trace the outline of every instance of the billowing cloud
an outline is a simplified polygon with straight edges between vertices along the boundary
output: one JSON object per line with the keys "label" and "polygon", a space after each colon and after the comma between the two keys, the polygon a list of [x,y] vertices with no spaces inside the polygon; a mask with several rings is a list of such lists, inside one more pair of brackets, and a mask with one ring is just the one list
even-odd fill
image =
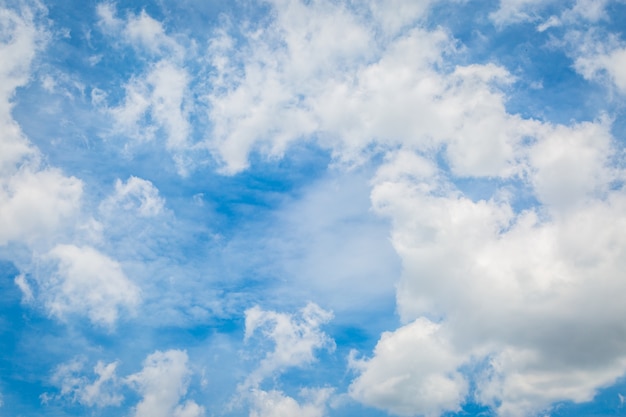
{"label": "billowing cloud", "polygon": [[[626,226],[620,213],[626,203],[622,190],[611,190],[610,185],[615,173],[609,159],[613,139],[601,122],[570,127],[549,128],[529,149],[530,186],[542,205],[515,212],[505,188],[496,189],[489,200],[473,200],[464,195],[434,167],[420,156],[399,152],[382,168],[374,183],[372,202],[377,211],[393,220],[392,242],[402,259],[404,269],[397,293],[398,310],[406,322],[417,321],[382,337],[372,359],[362,363],[361,373],[352,386],[353,395],[365,402],[403,415],[432,414],[457,407],[463,400],[463,379],[454,373],[463,368],[485,360],[488,364],[482,376],[471,375],[477,386],[478,400],[493,407],[501,416],[520,416],[536,412],[557,401],[589,401],[600,387],[611,383],[626,371],[623,351],[626,341],[620,319],[625,312],[618,294],[624,291],[621,273],[626,242],[622,237]],[[447,381],[450,396],[433,409],[424,409],[429,402],[417,402],[402,409],[402,390],[393,388],[394,380],[420,381],[429,371],[385,366],[392,345],[397,353],[404,350],[425,352],[417,360],[436,365],[438,356],[450,351],[444,367],[431,370],[439,381]],[[426,316],[439,323],[428,328],[444,345],[431,355],[422,346]],[[398,364],[411,362],[392,357]],[[388,393],[382,388],[391,383]]]}
{"label": "billowing cloud", "polygon": [[463,356],[456,354],[447,337],[441,330],[440,326],[424,318],[421,318],[393,332],[387,332],[382,335],[375,349],[373,358],[369,360],[352,359],[352,366],[360,373],[350,388],[350,394],[359,401],[387,410],[397,415],[406,416],[422,415],[428,417],[437,417],[446,412],[458,412],[468,393],[469,385],[466,379],[459,373],[458,369],[464,360]]}
{"label": "billowing cloud", "polygon": [[160,351],[154,352],[145,359],[143,368],[140,372],[126,377],[126,382],[130,384],[142,395],[142,400],[136,405],[133,416],[138,417],[200,417],[204,415],[204,409],[192,400],[182,401],[186,395],[189,382],[190,372],[188,365],[188,356],[185,351],[177,350],[169,350],[164,352]]}
{"label": "billowing cloud", "polygon": [[0,178],[0,244],[5,244],[10,241],[17,241],[27,243],[34,243],[39,240],[48,238],[69,222],[79,211],[83,187],[81,181],[73,177],[66,177],[59,170],[53,169],[39,170],[35,167],[24,166],[11,175]]}
{"label": "billowing cloud", "polygon": [[[443,30],[426,31],[418,27],[391,38],[373,36],[376,27],[353,14],[342,4],[288,2],[276,6],[277,19],[272,24],[249,36],[246,55],[234,54],[235,42],[224,40],[217,43],[212,51],[218,74],[215,79],[218,86],[210,96],[211,109],[210,116],[214,126],[214,135],[208,142],[225,164],[224,171],[232,173],[247,167],[247,155],[255,150],[270,155],[281,155],[289,144],[301,137],[315,136],[322,146],[330,148],[337,160],[351,164],[360,161],[372,149],[403,144],[431,151],[444,146],[453,170],[460,175],[510,175],[516,171],[518,163],[513,152],[526,135],[532,135],[533,123],[506,113],[503,96],[495,86],[513,81],[507,70],[494,64],[460,66],[448,73],[437,70],[445,55],[454,53],[455,41]],[[304,12],[312,27],[325,27],[345,33],[332,40],[309,34],[310,28],[295,23]],[[350,46],[344,54],[343,41]]]}
{"label": "billowing cloud", "polygon": [[95,324],[111,328],[118,319],[121,311],[132,311],[140,301],[140,290],[133,282],[126,277],[119,263],[91,247],[87,246],[63,245],[59,244],[43,257],[55,265],[52,270],[51,276],[41,276],[37,277],[40,295],[48,311],[53,315],[63,319],[69,314],[78,314],[86,316]]}

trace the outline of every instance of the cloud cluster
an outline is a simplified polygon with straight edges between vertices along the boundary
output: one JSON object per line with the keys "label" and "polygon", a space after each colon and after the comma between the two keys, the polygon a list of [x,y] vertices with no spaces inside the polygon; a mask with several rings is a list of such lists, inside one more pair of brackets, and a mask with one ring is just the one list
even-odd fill
{"label": "cloud cluster", "polygon": [[[492,64],[452,65],[456,42],[443,30],[423,30],[418,25],[393,37],[376,35],[384,32],[346,4],[317,1],[307,3],[295,1],[272,2],[276,18],[250,35],[245,55],[233,53],[235,42],[226,36],[214,48],[219,87],[210,99],[215,133],[212,144],[228,173],[245,169],[250,151],[279,156],[292,141],[311,136],[332,150],[337,160],[355,162],[373,149],[388,155],[372,182],[372,205],[377,212],[393,221],[392,242],[404,265],[397,291],[398,310],[406,325],[382,337],[372,358],[353,362],[359,373],[350,391],[360,401],[402,415],[434,415],[457,410],[467,401],[470,384],[476,384],[475,401],[493,407],[503,417],[535,413],[557,401],[588,401],[598,388],[611,383],[624,372],[623,308],[618,297],[624,291],[619,272],[624,266],[622,170],[613,161],[616,145],[608,118],[599,115],[596,121],[562,125],[525,118],[506,111],[506,88],[515,80],[505,68]],[[494,19],[503,24],[526,19],[537,1],[504,2]],[[614,48],[601,59],[589,58],[620,87],[620,49]],[[492,188],[485,199],[473,199],[456,185],[462,178],[492,180]],[[343,32],[333,44],[311,27]],[[484,369],[467,374],[461,371],[482,365]],[[516,191],[532,196],[523,203]],[[354,47],[342,49],[348,38]],[[371,3],[368,13],[379,13]]]}
{"label": "cloud cluster", "polygon": [[[223,161],[225,172],[236,172],[246,167],[248,153],[258,151],[271,155],[280,155],[292,141],[305,137],[316,137],[322,146],[330,148],[339,162],[357,163],[372,150],[401,145],[432,151],[444,147],[453,171],[460,175],[512,175],[515,171],[515,150],[531,128],[528,122],[506,112],[503,95],[495,86],[510,83],[512,78],[505,69],[492,64],[453,67],[445,63],[444,58],[455,51],[455,41],[442,29],[427,31],[417,26],[393,37],[379,36],[376,16],[382,12],[375,3],[370,6],[374,24],[352,10],[346,4],[318,1],[305,5],[297,0],[276,5],[277,19],[250,36],[245,55],[234,53],[235,41],[219,41],[212,52],[219,74],[215,79],[218,86],[210,98],[214,134],[211,145]],[[321,26],[326,29],[323,33],[341,32],[341,36],[330,39],[319,35]],[[298,23],[303,20],[310,22],[307,27]]]}
{"label": "cloud cluster", "polygon": [[[113,327],[121,310],[132,310],[139,302],[139,289],[124,273],[119,263],[92,245],[98,240],[86,238],[92,244],[77,244],[87,228],[94,237],[103,225],[92,219],[85,220],[83,197],[85,184],[75,177],[66,175],[60,170],[45,163],[40,151],[25,136],[12,114],[13,98],[16,89],[28,83],[32,62],[49,35],[41,22],[43,7],[36,3],[17,10],[0,8],[0,36],[3,41],[0,45],[0,125],[3,132],[0,139],[0,246],[12,245],[27,248],[33,255],[35,266],[23,259],[14,259],[24,271],[14,281],[22,291],[26,302],[42,304],[49,314],[64,319],[69,314],[85,315],[94,323],[109,328]],[[157,191],[144,181],[134,177],[126,184],[118,183],[117,195],[102,203],[107,207],[115,203],[129,205],[128,199],[135,195],[140,200],[139,215],[153,215],[161,210],[162,204]]]}
{"label": "cloud cluster", "polygon": [[[136,53],[147,58],[149,63],[143,73],[132,77],[124,87],[125,91],[124,100],[119,104],[112,107],[105,105],[104,109],[113,119],[116,127],[114,133],[142,141],[151,140],[157,137],[165,137],[165,147],[173,153],[180,174],[186,174],[188,169],[182,154],[190,145],[191,126],[189,120],[189,90],[190,77],[184,65],[186,49],[175,38],[167,34],[162,24],[143,11],[139,15],[130,14],[124,19],[117,17],[117,11],[114,5],[109,3],[100,3],[97,8],[100,26],[105,34],[135,49]],[[98,88],[94,104],[101,106],[104,98]]]}
{"label": "cloud cluster", "polygon": [[116,372],[119,362],[105,363],[99,361],[94,368],[96,378],[92,383],[84,376],[80,376],[85,365],[84,360],[76,359],[58,366],[51,379],[52,383],[60,388],[60,393],[54,396],[45,393],[41,400],[46,403],[54,399],[66,398],[73,402],[92,407],[119,406],[125,401],[121,391],[124,386],[131,387],[143,397],[134,407],[133,416],[138,417],[200,417],[204,415],[204,408],[192,400],[186,399],[191,372],[188,365],[188,354],[184,351],[176,350],[156,351],[146,357],[141,371],[123,378],[119,377]]}
{"label": "cloud cluster", "polygon": [[5,245],[10,242],[33,244],[58,232],[78,211],[81,201],[83,183],[74,177],[67,177],[57,169],[45,166],[41,161],[40,153],[23,134],[19,126],[12,116],[13,96],[17,88],[23,86],[28,82],[31,64],[37,51],[42,48],[45,38],[45,33],[38,29],[35,22],[41,11],[24,7],[18,11],[2,8],[0,12],[0,38],[9,41],[0,43],[0,129],[3,133],[0,137],[0,145],[2,149],[0,153],[0,245]]}
{"label": "cloud cluster", "polygon": [[[541,205],[516,212],[504,186],[489,199],[475,201],[464,195],[429,161],[416,154],[401,152],[391,157],[374,181],[371,200],[377,211],[393,219],[392,241],[403,262],[403,274],[397,290],[398,310],[407,325],[382,338],[371,360],[359,364],[362,372],[353,385],[353,394],[368,403],[407,415],[457,409],[465,400],[462,387],[471,380],[477,385],[476,401],[495,407],[502,416],[517,416],[536,412],[556,401],[590,401],[597,388],[611,383],[626,371],[623,350],[626,340],[620,318],[625,312],[619,295],[625,288],[620,272],[624,267],[624,222],[621,213],[626,202],[622,189],[611,189],[612,180],[622,175],[610,163],[613,142],[606,125],[600,123],[546,128],[528,150],[528,184]],[[393,389],[398,377],[407,385],[419,384],[432,372],[444,386],[455,387],[439,411],[423,410],[425,402],[408,409],[393,408],[403,403],[403,390]],[[385,353],[393,343],[395,351],[424,352],[427,368],[420,367],[420,359]],[[487,361],[485,373],[460,377],[455,370]],[[452,355],[437,367],[436,356],[423,348],[423,344],[439,346],[438,355]],[[415,371],[407,370],[406,363],[416,362]]]}

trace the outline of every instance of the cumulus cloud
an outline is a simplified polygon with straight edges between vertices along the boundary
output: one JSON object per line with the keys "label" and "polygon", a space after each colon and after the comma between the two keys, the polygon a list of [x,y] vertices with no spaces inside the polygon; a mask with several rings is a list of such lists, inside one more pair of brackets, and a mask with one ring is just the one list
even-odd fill
{"label": "cumulus cloud", "polygon": [[126,277],[119,263],[91,247],[59,244],[42,258],[55,266],[49,276],[37,276],[40,296],[50,314],[63,319],[69,314],[78,314],[87,316],[93,323],[110,328],[114,326],[119,317],[121,311],[131,311],[140,301],[140,290],[133,282]]}
{"label": "cumulus cloud", "polygon": [[333,318],[333,314],[324,310],[314,303],[309,303],[297,313],[293,315],[271,311],[266,311],[257,306],[247,310],[245,314],[245,340],[250,340],[259,331],[262,337],[273,344],[273,350],[268,352],[261,361],[258,368],[248,377],[242,388],[246,389],[257,387],[263,379],[273,375],[276,371],[282,371],[290,367],[296,367],[308,364],[315,360],[315,351],[323,348],[334,349],[334,341],[319,328]]}
{"label": "cumulus cloud", "polygon": [[610,161],[615,152],[615,148],[610,131],[610,124],[606,119],[596,123],[584,123],[568,127],[562,126],[546,126],[538,135],[537,143],[532,147],[529,153],[530,165],[530,177],[536,194],[541,201],[547,205],[564,209],[586,201],[590,198],[601,196],[607,192],[611,182],[619,176],[615,168],[611,168]]}
{"label": "cumulus cloud", "polygon": [[45,39],[45,34],[38,29],[34,21],[40,11],[25,7],[18,11],[0,8],[0,53],[0,126],[3,133],[0,137],[0,145],[2,149],[0,153],[0,245],[5,245],[9,242],[17,242],[31,244],[47,238],[56,232],[78,212],[82,194],[82,182],[74,177],[66,177],[60,170],[42,166],[40,153],[26,138],[12,116],[12,99],[16,88],[23,86],[28,82],[31,62]]}
{"label": "cumulus cloud", "polygon": [[[209,144],[224,163],[224,171],[232,173],[245,168],[250,151],[279,156],[294,139],[314,136],[322,146],[330,148],[337,160],[357,162],[370,150],[391,151],[372,182],[371,202],[377,213],[392,219],[392,242],[404,265],[397,291],[398,311],[406,325],[382,338],[372,358],[354,363],[359,373],[350,391],[360,401],[401,415],[434,415],[457,410],[467,399],[469,384],[477,384],[477,399],[503,415],[533,413],[561,400],[585,401],[624,372],[621,332],[617,318],[624,315],[615,295],[622,291],[618,273],[622,267],[622,191],[613,189],[623,174],[610,162],[616,150],[609,120],[558,125],[525,118],[507,111],[505,89],[516,80],[507,69],[492,63],[445,67],[446,58],[455,53],[455,42],[445,31],[414,28],[394,37],[374,37],[376,29],[343,3],[274,1],[275,19],[249,36],[245,54],[233,54],[235,42],[224,33],[213,49],[218,87],[210,98],[214,134]],[[340,23],[357,40],[351,53],[341,54],[342,42],[322,54],[314,52],[327,41],[308,28]],[[499,10],[490,17],[499,25],[529,20],[544,1],[501,1]],[[489,197],[474,200],[457,188],[454,181],[463,178],[497,179]],[[594,351],[597,338],[612,341],[605,345],[608,351],[593,360],[576,352]],[[535,199],[521,208],[508,180]],[[460,368],[488,362],[482,376],[462,374]],[[416,358],[385,353],[393,348],[395,352],[430,352]],[[537,391],[523,388],[523,381],[546,381]],[[277,361],[271,354],[261,368],[275,369]],[[248,320],[253,323],[264,315],[251,309]],[[303,70],[300,50],[306,50],[308,68]],[[558,340],[570,340],[576,347],[559,347]],[[304,14],[309,18],[307,25],[294,23]],[[583,335],[593,333],[599,337],[578,337],[575,322]],[[594,313],[582,313],[578,305],[587,305]],[[438,387],[438,397],[427,391],[430,386]],[[435,162],[442,155],[448,167]],[[424,8],[407,20],[418,19]],[[584,250],[591,238],[595,247]],[[388,23],[388,29],[404,23]]]}
{"label": "cumulus cloud", "polygon": [[[275,5],[277,17],[267,28],[260,28],[247,38],[246,54],[235,54],[235,42],[222,39],[212,50],[218,87],[210,95],[210,117],[215,131],[208,144],[224,164],[224,172],[234,173],[246,167],[248,154],[256,150],[268,155],[280,155],[292,141],[305,137],[315,136],[321,145],[332,150],[337,160],[351,164],[360,161],[372,150],[404,144],[429,151],[444,147],[453,170],[460,175],[508,176],[516,172],[518,165],[514,152],[522,139],[532,131],[532,123],[506,112],[504,96],[496,87],[514,81],[506,69],[492,64],[460,66],[452,71],[440,71],[444,57],[455,52],[455,41],[442,29],[427,31],[417,27],[391,38],[374,36],[377,23],[363,21],[343,3],[312,2],[308,4],[295,1]],[[317,28],[329,26],[335,31],[346,32],[330,40],[321,35]],[[307,15],[308,26],[297,24],[303,13]],[[343,41],[350,42],[344,53]]]}
{"label": "cumulus cloud", "polygon": [[[372,203],[376,211],[393,219],[392,242],[402,259],[403,271],[397,292],[398,311],[406,322],[412,323],[382,337],[372,359],[360,363],[360,375],[353,384],[352,393],[362,401],[401,414],[437,414],[463,403],[465,381],[456,374],[461,367],[487,361],[487,369],[475,378],[478,401],[493,407],[501,416],[519,416],[535,413],[557,401],[589,401],[599,387],[612,383],[625,372],[623,325],[619,319],[625,312],[619,294],[624,290],[620,272],[624,267],[624,222],[621,213],[625,203],[623,190],[609,187],[615,169],[608,160],[613,140],[603,122],[569,126],[546,126],[528,151],[529,186],[543,205],[516,212],[505,189],[496,189],[489,200],[471,200],[446,179],[446,175],[419,155],[398,151],[381,169],[373,182]],[[394,384],[405,380],[418,385],[430,373],[449,388],[449,396],[428,410],[426,401],[411,403]],[[403,361],[387,354],[387,349],[430,352],[423,343],[439,343],[438,352]],[[441,370],[436,368],[438,356],[450,354]],[[425,371],[418,367],[421,359],[434,367]],[[424,322],[433,336],[424,337]],[[415,360],[417,368],[400,367]]]}
{"label": "cumulus cloud", "polygon": [[5,244],[10,241],[18,241],[26,243],[33,243],[38,240],[47,238],[52,234],[57,231],[78,213],[80,206],[83,186],[81,181],[73,177],[66,177],[59,170],[53,169],[39,170],[35,167],[24,166],[12,175],[0,178],[0,244]]}
{"label": "cumulus cloud", "polygon": [[366,404],[388,410],[394,414],[404,416],[422,415],[428,417],[436,417],[446,412],[457,412],[468,394],[468,381],[457,371],[464,359],[462,355],[456,354],[446,335],[442,333],[439,325],[423,318],[419,319],[393,332],[384,332],[374,350],[374,356],[370,359],[352,359],[351,364],[360,373],[349,388],[351,396]]}
{"label": "cumulus cloud", "polygon": [[133,415],[137,417],[202,417],[205,409],[192,400],[183,401],[188,389],[190,373],[188,366],[188,356],[185,351],[177,350],[169,350],[164,352],[157,351],[148,356],[145,360],[141,371],[128,377],[124,380],[137,390],[142,396],[142,400],[136,405]]}

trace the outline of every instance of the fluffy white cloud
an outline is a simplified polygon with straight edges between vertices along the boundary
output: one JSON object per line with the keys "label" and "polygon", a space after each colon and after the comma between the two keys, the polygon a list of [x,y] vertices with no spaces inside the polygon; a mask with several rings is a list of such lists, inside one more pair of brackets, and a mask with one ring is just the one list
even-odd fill
{"label": "fluffy white cloud", "polygon": [[[208,144],[223,162],[225,172],[236,172],[247,167],[247,154],[256,150],[268,155],[280,155],[291,142],[299,138],[314,136],[322,146],[331,149],[337,160],[349,163],[359,162],[370,150],[407,144],[423,150],[433,150],[443,147],[454,172],[460,175],[511,176],[519,169],[515,151],[524,137],[532,134],[535,123],[506,113],[504,96],[496,86],[513,82],[513,77],[503,68],[492,64],[460,66],[452,71],[440,71],[444,57],[455,52],[455,41],[442,29],[427,31],[416,27],[392,38],[375,36],[379,23],[364,20],[344,2],[331,5],[324,1],[306,3],[296,0],[274,4],[277,18],[271,24],[249,35],[244,54],[235,53],[235,42],[222,34],[211,51],[217,73],[214,79],[216,87],[210,97],[210,117],[215,131]],[[322,36],[329,31],[341,31],[342,35],[331,39]],[[308,24],[299,24],[305,15]],[[328,31],[318,31],[329,26]]]}
{"label": "fluffy white cloud", "polygon": [[83,186],[81,181],[73,177],[66,177],[59,171],[55,169],[38,170],[36,166],[23,166],[13,174],[0,178],[0,245],[5,244],[10,241],[18,241],[31,244],[49,237],[78,213],[80,206]]}
{"label": "fluffy white cloud", "polygon": [[25,7],[17,11],[0,8],[0,91],[0,129],[3,133],[0,137],[0,224],[0,245],[4,245],[11,241],[32,244],[48,238],[77,213],[82,193],[82,182],[73,177],[66,177],[58,169],[42,167],[38,150],[24,137],[19,126],[12,117],[12,100],[15,89],[26,84],[29,80],[30,66],[37,51],[41,48],[45,34],[38,29],[34,21],[40,10]]}
{"label": "fluffy white cloud", "polygon": [[626,48],[622,45],[611,42],[599,41],[586,41],[591,43],[585,47],[580,55],[575,62],[575,69],[587,79],[601,80],[608,76],[609,81],[616,86],[621,93],[626,94]]}
{"label": "fluffy white cloud", "polygon": [[48,403],[51,399],[66,397],[75,402],[88,406],[96,406],[101,407],[119,405],[123,400],[123,396],[118,391],[120,382],[116,374],[117,362],[106,364],[100,361],[96,365],[93,370],[96,375],[96,379],[91,384],[86,377],[79,375],[84,367],[84,361],[79,359],[75,359],[57,367],[51,379],[52,383],[60,388],[60,394],[51,397],[47,394],[42,395],[42,400]]}
{"label": "fluffy white cloud", "polygon": [[157,351],[148,356],[145,360],[141,371],[126,378],[126,382],[131,384],[144,398],[136,405],[133,416],[138,417],[200,417],[204,415],[204,409],[192,400],[181,401],[186,395],[189,382],[190,372],[188,365],[188,356],[186,352],[178,350],[170,350],[163,352]]}
{"label": "fluffy white cloud", "polygon": [[350,386],[350,394],[356,399],[366,404],[388,410],[396,415],[407,416],[422,415],[428,417],[436,417],[447,411],[454,412],[459,410],[468,393],[468,382],[457,370],[466,358],[456,354],[446,336],[442,334],[440,326],[424,318],[420,318],[396,331],[383,333],[375,349],[373,358],[369,360],[351,360],[352,366],[361,373]]}
{"label": "fluffy white cloud", "polygon": [[611,182],[618,176],[617,171],[609,165],[610,159],[615,153],[615,149],[610,131],[610,124],[606,119],[598,123],[584,123],[568,127],[562,126],[545,126],[538,135],[537,143],[532,147],[529,153],[530,167],[530,177],[536,194],[542,202],[548,205],[564,209],[586,201],[590,198],[601,196],[607,192]]}
{"label": "fluffy white cloud", "polygon": [[[535,413],[557,401],[589,401],[599,387],[612,383],[626,371],[624,327],[621,318],[626,312],[620,296],[626,288],[620,275],[625,266],[626,230],[623,213],[626,203],[623,189],[611,189],[611,180],[622,175],[610,163],[613,141],[604,121],[567,127],[543,125],[537,129],[537,139],[518,152],[528,171],[528,186],[543,205],[515,212],[505,187],[495,190],[490,200],[473,200],[464,195],[429,160],[406,150],[391,155],[374,180],[371,200],[376,211],[393,219],[392,241],[403,262],[403,274],[397,290],[398,311],[406,322],[414,322],[382,337],[373,358],[361,364],[360,375],[353,384],[353,394],[360,400],[399,414],[435,414],[459,405],[464,384],[452,376],[460,367],[487,361],[486,370],[475,380],[478,400],[493,407],[501,416],[520,416]],[[428,400],[411,403],[393,383],[403,379],[418,384],[429,372],[449,387],[449,396],[428,410]],[[412,362],[434,364],[448,351],[452,358],[442,361],[451,367],[406,369]],[[424,336],[425,316],[437,321],[436,332],[429,327],[437,342]],[[442,343],[436,354],[422,344]],[[425,352],[415,358],[403,359],[404,352]],[[386,353],[393,348],[396,355]]]}
{"label": "fluffy white cloud", "polygon": [[158,189],[149,181],[136,177],[132,176],[125,182],[118,179],[115,184],[115,192],[101,203],[100,209],[105,215],[114,213],[118,210],[122,210],[128,212],[134,212],[141,217],[151,217],[159,215],[163,211],[164,205],[164,199],[160,197]]}
{"label": "fluffy white cloud", "polygon": [[325,405],[332,393],[332,389],[324,388],[326,389],[305,389],[300,392],[300,396],[305,398],[306,402],[300,403],[295,399],[275,390],[269,391],[253,390],[252,395],[252,408],[249,415],[251,417],[290,417],[294,416],[309,417],[323,417],[325,414]]}
{"label": "fluffy white cloud", "polygon": [[69,314],[79,314],[87,316],[93,323],[110,328],[114,326],[122,310],[131,311],[140,301],[140,289],[126,277],[119,263],[91,247],[80,247],[73,245],[58,245],[45,255],[43,259],[50,261],[56,266],[50,276],[37,276],[40,296],[51,314],[63,319]]}
{"label": "fluffy white cloud", "polygon": [[277,371],[281,371],[289,367],[295,367],[309,364],[315,360],[314,351],[324,348],[334,349],[334,342],[324,332],[320,330],[320,326],[332,319],[333,315],[313,303],[309,303],[295,315],[263,310],[257,306],[245,311],[245,339],[249,340],[259,331],[264,338],[272,342],[274,346],[261,361],[259,366],[247,379],[243,385],[242,389],[256,388],[262,380],[272,375]]}

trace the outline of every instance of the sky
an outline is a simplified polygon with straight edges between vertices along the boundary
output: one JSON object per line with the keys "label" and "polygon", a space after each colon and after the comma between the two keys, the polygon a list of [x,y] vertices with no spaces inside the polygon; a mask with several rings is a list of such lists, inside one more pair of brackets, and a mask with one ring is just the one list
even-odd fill
{"label": "sky", "polygon": [[626,407],[626,2],[622,0],[145,0],[0,0],[0,416],[255,417],[410,417],[507,417],[624,416]]}

